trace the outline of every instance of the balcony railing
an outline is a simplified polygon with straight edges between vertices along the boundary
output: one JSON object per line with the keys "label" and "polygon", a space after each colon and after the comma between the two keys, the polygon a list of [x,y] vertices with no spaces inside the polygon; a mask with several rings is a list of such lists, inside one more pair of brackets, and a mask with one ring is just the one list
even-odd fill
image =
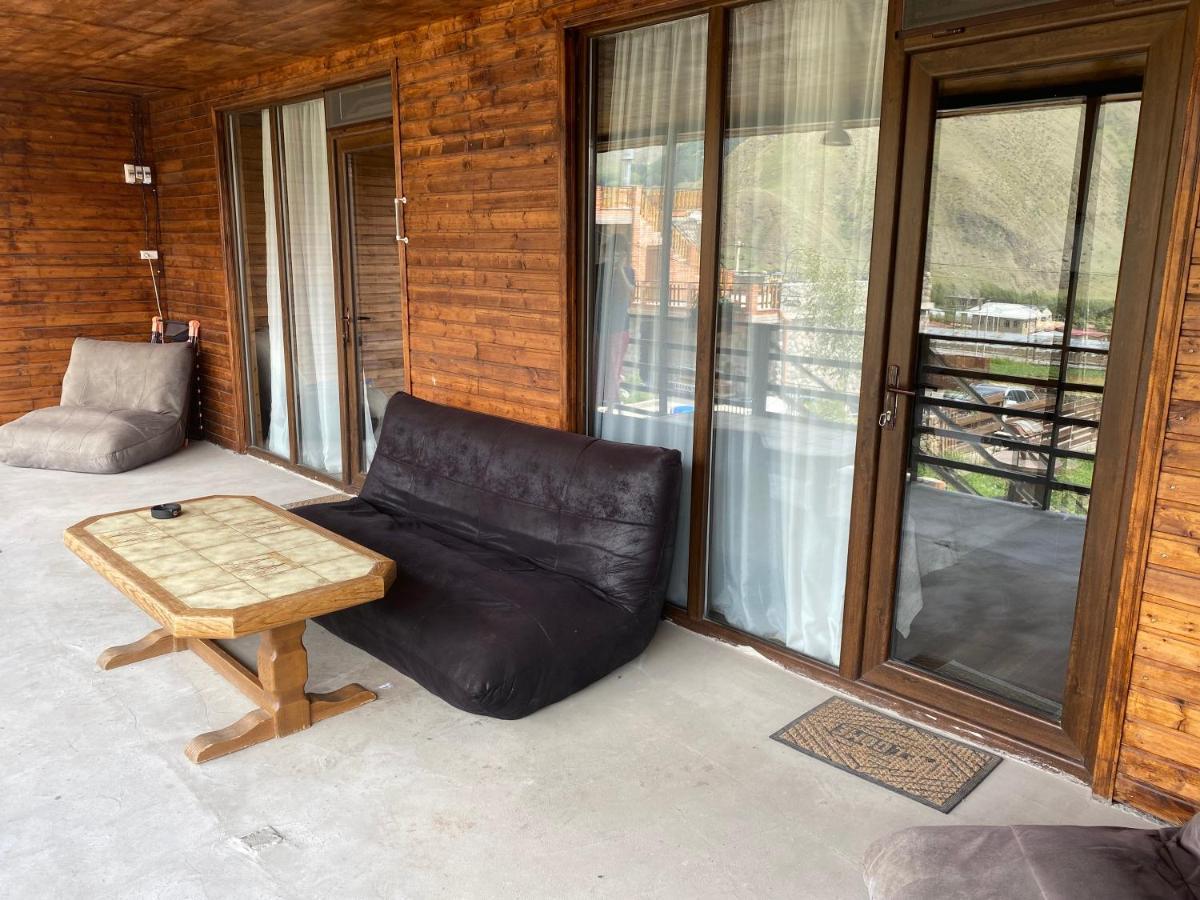
{"label": "balcony railing", "polygon": [[[1091,491],[1091,474],[1103,398],[1103,365],[1093,364],[1094,374],[1071,367],[1075,381],[991,371],[994,353],[1007,349],[1004,359],[1025,358],[1028,343],[992,338],[979,356],[964,350],[979,343],[979,338],[923,334],[909,469],[912,478],[935,477],[951,490],[1070,512],[1083,512]],[[835,347],[845,338],[847,348],[861,346],[862,331],[782,322],[757,322],[747,319],[718,341],[715,404],[723,412],[735,415],[819,419],[823,427],[857,428],[860,363],[850,348],[841,359]],[[690,412],[695,402],[695,350],[687,325],[679,324],[669,340],[662,340],[648,322],[633,328],[620,375],[627,396],[610,401],[607,408],[645,417]],[[1025,362],[1058,371],[1057,348],[1041,345]],[[1027,386],[1035,399],[1013,404],[997,386]],[[819,352],[816,348],[833,345],[834,351]],[[1088,355],[1103,356],[1103,351],[1087,350]],[[676,302],[684,308],[688,303],[682,296]]]}
{"label": "balcony railing", "polygon": [[[782,283],[777,282],[722,284],[720,298],[721,304],[730,304],[752,315],[760,315],[778,312],[781,306]],[[667,305],[669,310],[688,311],[695,309],[699,301],[699,285],[695,282],[672,281],[668,287]],[[663,288],[660,281],[646,280],[636,282],[633,301],[634,311],[639,313],[658,308]]]}
{"label": "balcony railing", "polygon": [[[1012,340],[937,333],[922,335],[910,472],[918,478],[923,467],[960,492],[982,493],[969,476],[982,475],[1002,479],[1008,486],[1005,499],[1050,509],[1056,493],[1078,495],[1077,505],[1084,509],[1091,492],[1091,475],[1102,406],[1104,366],[1092,364],[1099,381],[1071,380],[1073,368],[1076,376],[1086,374],[1080,367],[1062,365],[1062,348]],[[1016,355],[1033,371],[1040,367],[1057,373],[1052,377],[991,371],[989,360],[1002,359],[1011,362]],[[1013,402],[1008,399],[1010,385],[1033,398]],[[1080,476],[1076,481],[1061,477],[1073,461]],[[974,352],[947,352],[947,345],[974,348]],[[1108,351],[1088,347],[1088,356],[1104,356]]]}

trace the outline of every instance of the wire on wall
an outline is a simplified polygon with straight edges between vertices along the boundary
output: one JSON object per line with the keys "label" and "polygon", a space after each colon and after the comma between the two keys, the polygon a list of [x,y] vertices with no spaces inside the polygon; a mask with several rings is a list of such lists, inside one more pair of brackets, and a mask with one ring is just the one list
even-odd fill
{"label": "wire on wall", "polygon": [[[161,295],[165,274],[161,251],[161,236],[162,232],[160,206],[157,190],[157,177],[149,183],[140,183],[145,242],[144,246],[158,251],[158,258],[147,260],[158,314],[165,321],[167,317]],[[134,158],[134,165],[149,166],[150,162],[147,157],[145,137],[147,129],[148,119],[145,99],[131,97],[131,123]],[[151,222],[151,204],[154,214],[153,229]]]}

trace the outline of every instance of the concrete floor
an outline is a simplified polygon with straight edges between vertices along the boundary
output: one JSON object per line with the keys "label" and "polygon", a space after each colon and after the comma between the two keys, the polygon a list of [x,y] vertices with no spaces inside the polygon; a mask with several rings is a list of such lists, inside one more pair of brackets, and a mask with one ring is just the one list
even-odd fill
{"label": "concrete floor", "polygon": [[327,494],[330,489],[248,457],[199,443],[169,459],[122,476],[91,476],[0,468],[0,582],[4,589],[3,661],[7,680],[0,718],[0,897],[220,897],[747,897],[862,898],[860,860],[872,840],[912,824],[1054,822],[1145,825],[1136,816],[1099,803],[1079,784],[1008,759],[948,817],[768,740],[768,735],[831,694],[755,656],[665,624],[645,656],[576,696],[518,722],[482,719],[451,708],[385,666],[314,626],[308,631],[313,689],[327,690],[353,679],[379,691],[379,701],[304,731],[198,767],[184,759],[183,745],[197,733],[229,724],[251,707],[198,658],[180,653],[105,673],[94,666],[101,649],[139,637],[153,626],[144,615],[61,545],[62,528],[95,513],[212,493],[254,493],[278,503]]}

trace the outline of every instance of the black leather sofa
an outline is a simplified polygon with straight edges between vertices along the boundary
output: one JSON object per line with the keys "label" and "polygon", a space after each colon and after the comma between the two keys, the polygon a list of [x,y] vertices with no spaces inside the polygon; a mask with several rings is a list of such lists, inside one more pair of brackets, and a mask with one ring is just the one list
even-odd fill
{"label": "black leather sofa", "polygon": [[383,599],[317,619],[329,631],[379,658],[462,710],[500,718],[519,718],[572,694],[639,655],[651,639],[660,618],[672,558],[681,473],[679,451],[623,444],[518,423],[397,394],[389,401],[377,450],[360,496],[346,502],[298,508],[297,514],[396,560],[397,580]]}

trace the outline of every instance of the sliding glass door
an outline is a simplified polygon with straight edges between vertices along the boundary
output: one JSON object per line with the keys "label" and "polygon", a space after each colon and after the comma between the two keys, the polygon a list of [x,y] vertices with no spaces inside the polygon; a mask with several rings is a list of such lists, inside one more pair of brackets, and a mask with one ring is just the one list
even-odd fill
{"label": "sliding glass door", "polygon": [[[358,125],[355,114],[374,115],[390,106],[390,81],[330,92],[326,97],[228,115],[228,180],[232,195],[246,367],[248,438],[259,450],[340,481],[359,481],[371,459],[376,428],[390,391],[403,388],[404,360],[397,341],[402,309],[395,160],[389,124]],[[365,396],[347,388],[344,367],[348,359],[363,367],[358,383]],[[331,167],[339,140],[355,150]],[[333,110],[336,129],[326,123],[326,110]],[[364,145],[361,133],[374,134]],[[371,415],[360,425],[356,415]]]}
{"label": "sliding glass door", "polygon": [[328,155],[326,149],[325,105],[321,99],[282,106],[280,113],[282,144],[283,196],[286,219],[286,252],[291,299],[299,464],[340,479],[343,471],[337,295],[334,274]]}
{"label": "sliding glass door", "polygon": [[729,85],[723,145],[715,390],[713,419],[708,598],[710,616],[833,665],[839,660],[873,212],[885,3],[770,0],[734,9],[729,16]]}
{"label": "sliding glass door", "polygon": [[339,479],[343,471],[338,304],[334,274],[329,174],[323,101],[318,99],[232,115],[228,118],[230,169],[238,238],[238,279],[241,291],[251,445],[278,457]]}
{"label": "sliding glass door", "polygon": [[880,0],[766,0],[591,39],[587,258],[591,428],[604,438],[678,447],[689,470],[669,599],[753,635],[834,665],[839,660],[872,221],[886,2]]}
{"label": "sliding glass door", "polygon": [[596,101],[593,157],[594,205],[589,241],[591,256],[591,427],[595,435],[612,440],[678,448],[684,456],[685,474],[675,558],[667,598],[679,606],[687,603],[688,542],[695,389],[703,172],[707,15],[604,36],[595,42],[596,63],[592,88]]}
{"label": "sliding glass door", "polygon": [[394,99],[390,77],[330,89],[317,98],[226,114],[225,178],[231,213],[227,226],[235,242],[236,279],[240,297],[249,445],[278,459],[350,485],[361,483],[372,458],[383,411],[391,394],[408,386],[404,341],[404,239],[391,114]]}
{"label": "sliding glass door", "polygon": [[398,222],[395,156],[391,125],[334,137],[333,146],[336,177],[335,189],[340,223],[339,242],[343,307],[343,327],[346,334],[350,476],[350,481],[362,481],[375,453],[387,402],[393,394],[406,389],[403,313],[403,277],[397,245]]}
{"label": "sliding glass door", "polygon": [[265,110],[235,114],[229,118],[229,148],[239,243],[237,257],[247,372],[250,444],[285,459],[292,457],[290,367],[284,362],[290,357],[289,334],[281,278],[277,208],[276,164],[271,111]]}

